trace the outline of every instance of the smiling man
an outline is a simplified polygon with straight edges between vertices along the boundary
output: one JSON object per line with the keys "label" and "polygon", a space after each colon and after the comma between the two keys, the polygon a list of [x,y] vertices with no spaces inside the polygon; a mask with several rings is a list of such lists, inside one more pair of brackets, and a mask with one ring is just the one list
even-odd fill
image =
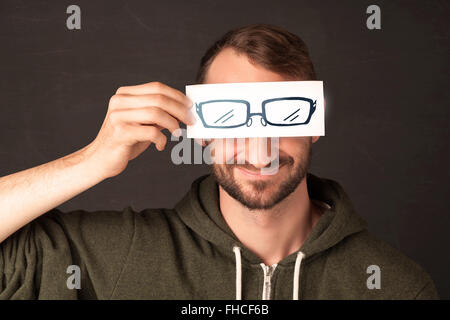
{"label": "smiling man", "polygon": [[[308,198],[306,176],[311,154],[311,145],[320,137],[280,137],[278,143],[277,154],[265,157],[265,152],[271,150],[270,139],[262,138],[246,138],[244,146],[245,164],[228,164],[224,160],[222,164],[212,164],[212,173],[219,186],[220,209],[225,220],[233,232],[244,245],[261,257],[266,264],[273,265],[299,249],[321,214],[321,210]],[[245,53],[229,47],[225,44],[220,44],[220,47],[226,47],[211,57],[212,61],[206,74],[204,83],[221,83],[271,81],[282,81],[289,80],[289,76],[278,74],[252,62]],[[271,166],[270,162],[276,155],[278,159],[278,171],[273,175],[261,173],[261,169]],[[227,149],[231,144],[237,154],[238,142],[234,143],[233,139],[223,139],[214,148]],[[299,64],[299,73],[308,67]],[[259,156],[250,158],[251,153]],[[312,63],[309,67],[313,72]],[[224,150],[221,154],[227,154]]]}
{"label": "smiling man", "polygon": [[[160,130],[167,129],[174,134],[179,127],[179,121],[192,125],[189,109],[193,103],[182,93],[157,81],[146,84],[119,88],[110,100],[107,115],[97,137],[86,147],[60,159],[0,178],[0,275],[0,298],[5,299],[233,299],[436,299],[437,294],[433,281],[421,267],[406,256],[368,232],[364,221],[355,211],[348,196],[337,182],[308,173],[312,146],[319,137],[280,137],[276,152],[268,158],[249,156],[260,153],[261,145],[269,142],[261,138],[246,138],[245,164],[211,164],[211,174],[200,177],[193,182],[190,191],[171,209],[147,209],[137,213],[130,207],[120,211],[107,210],[92,212],[83,211],[62,212],[55,207],[104,180],[116,176],[126,169],[127,164],[154,143],[158,150],[163,150],[167,140]],[[306,46],[299,37],[279,27],[259,24],[247,26],[228,32],[210,48],[202,59],[197,77],[197,83],[221,83],[299,80],[315,80],[315,74]],[[262,175],[260,169],[269,166],[276,155],[280,168],[274,175]],[[230,142],[226,139],[214,140],[218,151]],[[69,266],[79,266],[78,273],[68,275]],[[79,287],[69,285],[76,276],[82,282]],[[236,146],[234,157],[240,152]]]}

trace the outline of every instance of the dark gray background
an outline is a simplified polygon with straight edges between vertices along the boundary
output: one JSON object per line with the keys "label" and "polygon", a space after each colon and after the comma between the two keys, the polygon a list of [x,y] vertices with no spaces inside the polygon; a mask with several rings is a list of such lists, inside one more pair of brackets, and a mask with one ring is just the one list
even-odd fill
{"label": "dark gray background", "polygon": [[[0,177],[5,175],[45,163],[78,150],[94,139],[104,119],[109,98],[119,86],[136,84],[158,80],[183,91],[186,84],[192,84],[201,56],[216,39],[231,28],[257,22],[277,24],[301,36],[308,45],[319,79],[324,81],[327,102],[326,133],[314,146],[311,172],[340,182],[353,200],[357,210],[368,222],[371,231],[421,264],[432,275],[442,298],[450,298],[450,266],[448,246],[450,242],[449,194],[449,94],[448,90],[449,70],[449,1],[439,1],[137,1],[12,1],[0,0]],[[173,165],[170,159],[170,145],[162,154],[152,146],[130,164],[121,175],[103,182],[59,207],[65,211],[76,209],[121,209],[129,205],[138,210],[149,207],[172,207],[185,193],[194,179],[209,170],[206,165]],[[82,27],[79,32],[66,29],[66,7],[78,3],[82,12]],[[366,28],[366,7],[371,4],[380,5],[382,15],[382,30],[371,31]]]}

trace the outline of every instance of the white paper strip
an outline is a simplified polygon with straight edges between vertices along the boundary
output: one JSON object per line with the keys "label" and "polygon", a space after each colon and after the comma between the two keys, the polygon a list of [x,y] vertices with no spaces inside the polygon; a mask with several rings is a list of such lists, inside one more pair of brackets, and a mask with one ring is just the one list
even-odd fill
{"label": "white paper strip", "polygon": [[192,126],[187,125],[187,138],[229,138],[307,136],[325,136],[324,122],[325,118],[324,109],[323,81],[277,81],[275,82],[258,82],[211,84],[186,85],[186,95],[193,101],[194,105],[190,110],[196,119],[196,123]]}

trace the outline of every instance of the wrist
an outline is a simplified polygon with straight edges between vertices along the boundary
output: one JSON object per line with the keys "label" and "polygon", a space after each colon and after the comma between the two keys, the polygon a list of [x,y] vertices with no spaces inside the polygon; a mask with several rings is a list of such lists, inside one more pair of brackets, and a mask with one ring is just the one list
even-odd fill
{"label": "wrist", "polygon": [[109,175],[102,171],[102,167],[97,159],[96,159],[94,150],[95,148],[92,142],[90,144],[62,159],[69,165],[79,167],[80,173],[84,178],[88,180],[94,185],[110,177]]}

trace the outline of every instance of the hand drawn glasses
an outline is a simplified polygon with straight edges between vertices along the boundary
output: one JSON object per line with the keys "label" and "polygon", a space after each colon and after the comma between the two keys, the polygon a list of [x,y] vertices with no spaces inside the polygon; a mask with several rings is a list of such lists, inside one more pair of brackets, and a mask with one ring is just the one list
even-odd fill
{"label": "hand drawn glasses", "polygon": [[256,115],[262,116],[260,120],[263,126],[267,126],[267,124],[274,126],[286,126],[303,125],[308,124],[316,108],[316,100],[303,97],[284,97],[265,100],[262,103],[262,113],[250,113],[250,103],[245,100],[210,100],[194,104],[197,112],[205,128],[233,128],[245,125],[248,127],[252,125],[252,117]]}

